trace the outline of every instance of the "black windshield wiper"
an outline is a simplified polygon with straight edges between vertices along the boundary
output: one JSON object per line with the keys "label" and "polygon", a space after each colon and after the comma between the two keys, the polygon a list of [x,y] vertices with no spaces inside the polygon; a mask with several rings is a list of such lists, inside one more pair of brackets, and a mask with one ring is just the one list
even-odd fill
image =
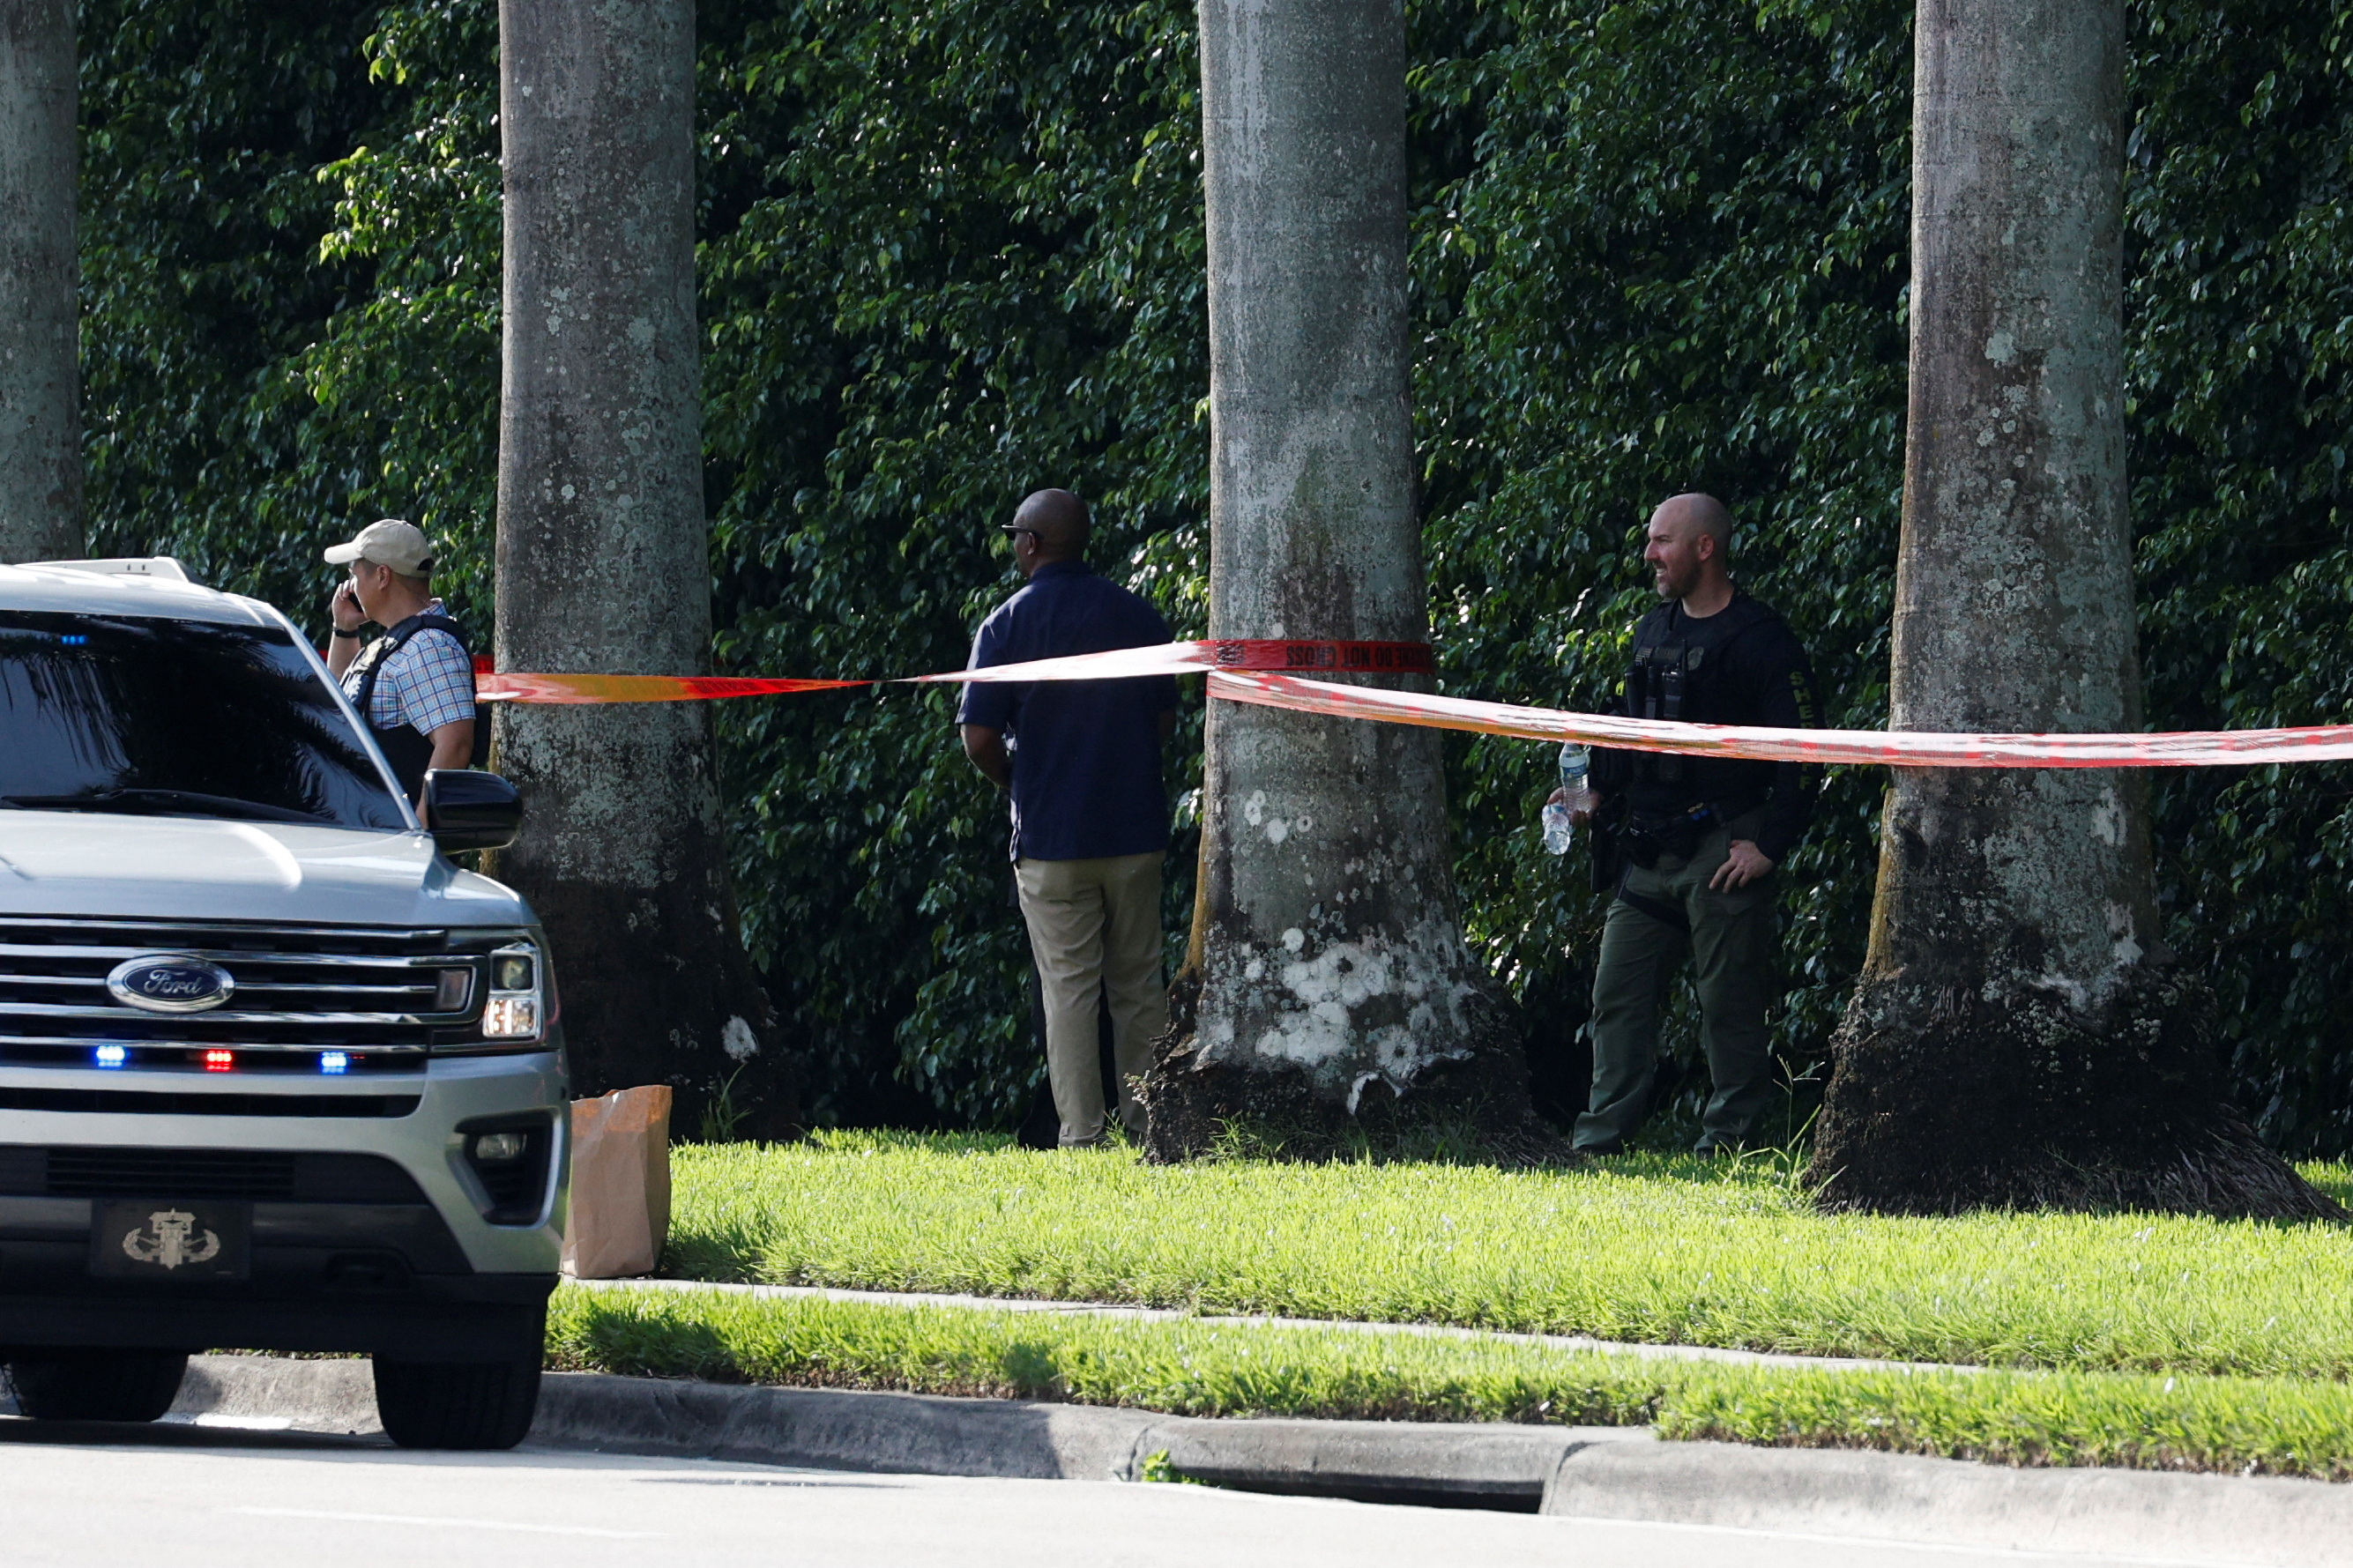
{"label": "black windshield wiper", "polygon": [[252,801],[191,791],[143,788],[117,788],[59,795],[0,795],[0,807],[210,816],[321,826],[328,820],[319,816]]}

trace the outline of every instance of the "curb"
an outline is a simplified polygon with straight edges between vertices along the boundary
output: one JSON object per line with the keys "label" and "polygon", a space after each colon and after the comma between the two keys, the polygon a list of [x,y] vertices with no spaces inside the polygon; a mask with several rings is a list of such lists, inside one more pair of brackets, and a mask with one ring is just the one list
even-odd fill
{"label": "curb", "polygon": [[[1180,1478],[1249,1489],[1391,1501],[1468,1503],[1535,1512],[1563,1460],[1588,1445],[1651,1442],[1648,1429],[1329,1421],[1203,1419],[1105,1406],[859,1391],[726,1384],[590,1373],[545,1373],[530,1441],[536,1446],[871,1472],[1026,1479],[1141,1480],[1155,1460]],[[284,1428],[349,1435],[379,1435],[369,1363],[358,1359],[303,1360],[259,1356],[195,1356],[168,1421],[208,1426]]]}
{"label": "curb", "polygon": [[236,1429],[282,1429],[350,1435],[377,1435],[383,1431],[375,1408],[372,1363],[357,1358],[311,1359],[255,1355],[191,1355],[179,1396],[164,1420]]}
{"label": "curb", "polygon": [[[1002,1479],[1135,1480],[1162,1464],[1176,1477],[1255,1490],[1385,1501],[1482,1506],[1594,1521],[1662,1524],[1720,1534],[2077,1555],[2172,1568],[2337,1568],[2353,1536],[2353,1486],[2274,1478],[2247,1479],[2088,1468],[2031,1469],[1874,1452],[1657,1442],[1647,1429],[1195,1418],[1108,1407],[851,1391],[716,1384],[586,1373],[547,1373],[531,1440],[534,1447],[674,1456],[802,1468]],[[363,1361],[197,1356],[170,1419],[200,1425],[376,1434],[371,1372]]]}
{"label": "curb", "polygon": [[1477,1501],[1535,1511],[1563,1459],[1591,1443],[1649,1439],[1646,1429],[1440,1426],[1360,1422],[1210,1420],[1099,1406],[835,1390],[712,1385],[585,1373],[548,1374],[532,1441],[551,1446],[860,1471],[1023,1479],[1141,1480],[1155,1459],[1185,1479],[1251,1489],[1407,1501]]}

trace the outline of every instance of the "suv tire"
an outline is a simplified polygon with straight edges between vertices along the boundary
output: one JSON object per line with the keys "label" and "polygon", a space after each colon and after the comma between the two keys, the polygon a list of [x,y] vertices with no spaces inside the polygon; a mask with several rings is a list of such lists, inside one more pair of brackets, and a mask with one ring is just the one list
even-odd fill
{"label": "suv tire", "polygon": [[20,1414],[37,1420],[152,1422],[164,1415],[176,1400],[188,1363],[186,1352],[104,1349],[70,1349],[16,1353],[8,1364]]}
{"label": "suv tire", "polygon": [[501,1450],[514,1447],[529,1432],[535,1411],[542,1367],[536,1356],[505,1362],[455,1363],[409,1363],[375,1359],[374,1371],[377,1409],[384,1429],[395,1444],[403,1447],[462,1450]]}

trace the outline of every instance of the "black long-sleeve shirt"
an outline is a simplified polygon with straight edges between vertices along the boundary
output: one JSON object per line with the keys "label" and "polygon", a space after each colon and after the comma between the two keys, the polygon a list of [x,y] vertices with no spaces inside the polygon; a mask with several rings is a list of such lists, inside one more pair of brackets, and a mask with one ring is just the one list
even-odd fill
{"label": "black long-sleeve shirt", "polygon": [[[1634,651],[1682,643],[1704,650],[1680,717],[1689,722],[1795,728],[1819,725],[1819,710],[1810,667],[1804,648],[1776,612],[1737,591],[1729,605],[1710,617],[1690,617],[1676,600],[1650,612],[1637,626]],[[1592,786],[1607,796],[1625,795],[1636,814],[1673,817],[1702,805],[1716,806],[1728,817],[1763,807],[1756,842],[1762,854],[1778,863],[1798,842],[1810,821],[1820,769],[1809,764],[1697,756],[1681,757],[1679,770],[1643,762],[1662,754],[1597,748],[1592,761]],[[1630,689],[1621,691],[1617,708],[1631,717],[1644,717]],[[1662,780],[1662,770],[1678,775]]]}

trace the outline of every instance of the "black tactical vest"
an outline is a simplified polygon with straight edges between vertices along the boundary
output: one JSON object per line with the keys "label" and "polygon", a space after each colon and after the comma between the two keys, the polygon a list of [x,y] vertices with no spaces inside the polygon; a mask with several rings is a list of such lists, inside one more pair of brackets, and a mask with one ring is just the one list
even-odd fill
{"label": "black tactical vest", "polygon": [[[1729,710],[1741,706],[1724,687],[1728,662],[1739,657],[1738,639],[1751,630],[1776,619],[1771,611],[1741,595],[1716,616],[1694,622],[1686,618],[1672,639],[1636,649],[1625,684],[1625,713],[1638,719],[1710,724],[1757,723],[1756,715]],[[1697,785],[1710,774],[1704,760],[1672,753],[1640,752],[1632,753],[1632,783],[1671,787]]]}
{"label": "black tactical vest", "polygon": [[[457,623],[446,616],[425,612],[396,625],[364,648],[346,672],[346,681],[356,672],[359,681],[351,700],[363,722],[368,725],[407,797],[414,801],[421,789],[432,753],[432,742],[411,724],[400,723],[387,729],[375,726],[372,714],[373,693],[383,664],[415,635],[427,629],[449,633],[471,657],[464,633]],[[490,728],[478,709],[470,766],[480,767],[487,759]]]}
{"label": "black tactical vest", "polygon": [[[1706,672],[1706,648],[1684,640],[1640,648],[1636,653],[1626,680],[1627,712],[1630,718],[1668,721],[1704,721],[1700,693]],[[1634,754],[1635,779],[1641,784],[1672,784],[1683,781],[1686,759],[1677,754],[1642,752]]]}

